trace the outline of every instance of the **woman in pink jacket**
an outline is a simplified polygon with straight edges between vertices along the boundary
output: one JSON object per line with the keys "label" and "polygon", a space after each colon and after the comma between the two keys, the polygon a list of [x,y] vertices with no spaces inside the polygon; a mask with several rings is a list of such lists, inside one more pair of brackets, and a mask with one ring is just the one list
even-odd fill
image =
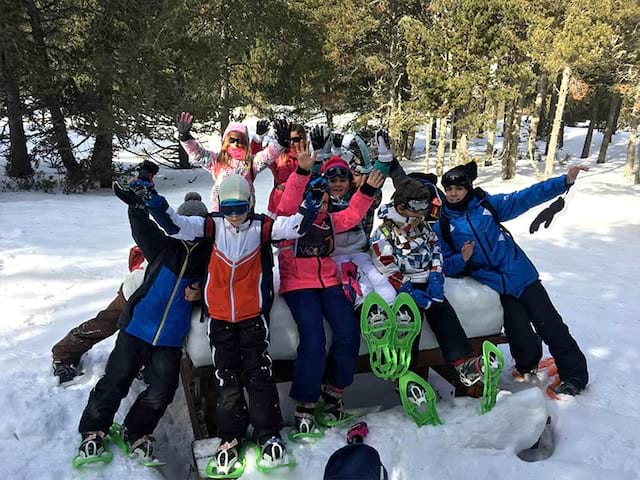
{"label": "woman in pink jacket", "polygon": [[268,214],[275,216],[283,194],[285,185],[289,177],[298,167],[298,153],[307,151],[307,133],[302,124],[292,122],[289,137],[291,142],[288,148],[284,149],[276,159],[269,167],[273,176],[273,188],[269,197],[269,203],[267,207]]}
{"label": "woman in pink jacket", "polygon": [[179,139],[182,146],[188,154],[190,161],[198,162],[204,168],[210,172],[214,182],[211,192],[211,209],[215,212],[219,211],[218,194],[222,181],[230,175],[236,173],[247,179],[252,189],[251,194],[255,197],[253,183],[257,174],[273,163],[283,149],[288,147],[290,143],[290,126],[286,120],[276,120],[274,124],[276,136],[278,143],[269,145],[266,149],[262,150],[262,136],[268,131],[268,123],[265,119],[258,122],[256,131],[257,138],[250,142],[249,132],[245,124],[237,122],[231,122],[224,131],[220,152],[216,152],[206,149],[189,134],[193,123],[193,116],[187,112],[183,112],[178,115],[176,124],[179,132]]}
{"label": "woman in pink jacket", "polygon": [[[327,213],[328,199],[327,182],[324,177],[312,177],[311,168],[315,159],[306,151],[298,154],[298,168],[289,178],[277,212],[280,215],[291,215],[296,212],[303,198],[307,204],[321,204],[318,214],[313,224],[304,236],[294,241],[283,242],[279,247],[280,293],[286,300],[298,328],[299,340],[290,395],[297,403],[295,414],[296,435],[303,437],[314,433],[315,428],[314,411],[321,395],[323,400],[323,423],[330,425],[340,423],[345,419],[341,397],[344,389],[352,383],[359,346],[359,329],[351,306],[344,294],[335,261],[330,257],[334,244],[333,235],[353,228],[360,222],[373,202],[375,191],[383,184],[383,176],[377,171],[371,174],[366,183],[353,195],[349,207],[337,213]],[[333,332],[331,349],[326,357],[323,317],[328,321]]]}

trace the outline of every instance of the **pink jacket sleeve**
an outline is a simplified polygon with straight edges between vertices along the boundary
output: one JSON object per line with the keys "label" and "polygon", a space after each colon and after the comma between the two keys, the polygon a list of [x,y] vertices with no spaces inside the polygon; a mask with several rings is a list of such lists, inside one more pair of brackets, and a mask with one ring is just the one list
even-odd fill
{"label": "pink jacket sleeve", "polygon": [[[339,233],[344,232],[358,225],[358,224],[365,216],[368,210],[374,202],[374,197],[362,193],[360,189],[358,189],[351,199],[348,207],[344,210],[330,214],[335,233]],[[289,185],[289,182],[287,182],[287,189]]]}
{"label": "pink jacket sleeve", "polygon": [[277,215],[291,216],[297,212],[302,200],[305,188],[311,177],[311,175],[302,175],[295,171],[290,176],[286,183],[285,189],[277,209]]}
{"label": "pink jacket sleeve", "polygon": [[270,165],[273,164],[283,149],[278,143],[270,143],[267,147],[255,154],[252,164],[253,170],[253,174],[256,175],[266,168]]}
{"label": "pink jacket sleeve", "polygon": [[189,160],[194,163],[195,163],[209,171],[213,171],[214,167],[219,155],[218,153],[204,148],[198,141],[194,139],[180,142],[182,146],[189,156]]}

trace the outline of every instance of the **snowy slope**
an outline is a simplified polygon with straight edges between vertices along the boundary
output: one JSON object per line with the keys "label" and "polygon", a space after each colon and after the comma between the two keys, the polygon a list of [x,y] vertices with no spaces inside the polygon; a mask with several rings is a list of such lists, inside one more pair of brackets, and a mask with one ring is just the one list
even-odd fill
{"label": "snowy slope", "polygon": [[[622,175],[627,135],[616,135],[609,150],[614,158],[603,165],[594,165],[601,136],[596,134],[588,163],[593,171],[581,175],[566,211],[551,228],[529,236],[528,225],[540,209],[533,210],[506,225],[537,266],[553,300],[587,356],[592,382],[583,396],[556,402],[544,399],[537,390],[502,395],[494,412],[479,417],[477,400],[457,398],[454,405],[438,405],[445,426],[416,428],[397,407],[369,415],[370,443],[379,450],[393,480],[480,478],[505,478],[640,479],[640,416],[637,405],[640,400],[640,299],[637,286],[640,261],[640,188],[629,185]],[[0,479],[57,479],[189,478],[191,432],[183,394],[180,390],[157,430],[159,455],[172,463],[160,471],[147,470],[117,455],[107,468],[73,471],[70,462],[78,441],[77,424],[89,392],[102,373],[114,339],[99,344],[86,356],[84,381],[66,389],[59,388],[50,373],[50,348],[71,328],[92,316],[112,299],[126,271],[127,252],[131,242],[125,207],[108,191],[79,195],[0,192],[0,384]],[[337,429],[313,447],[294,447],[301,465],[286,478],[319,480],[329,453],[342,444],[344,431]],[[212,182],[205,171],[177,172],[163,169],[157,181],[159,190],[176,207],[186,192],[197,189],[206,199]],[[556,422],[557,450],[549,461],[533,464],[521,463],[514,452],[534,440],[548,410]],[[515,181],[501,182],[498,166],[481,169],[478,185],[492,192],[512,191],[535,183],[529,161],[520,161]],[[391,384],[370,378],[360,378],[346,399],[351,406],[381,401],[392,404],[396,401]],[[586,129],[567,128],[564,153],[579,153]],[[257,178],[258,212],[264,209],[272,179],[267,171]],[[137,382],[116,418],[121,420],[140,386]],[[249,468],[245,479],[268,478]],[[421,170],[421,161],[404,165],[410,170]],[[285,417],[291,414],[291,403],[284,401]],[[416,150],[424,149],[424,138],[418,138]],[[514,386],[505,374],[504,387]],[[282,399],[286,399],[286,386],[281,386]],[[384,186],[387,199],[392,188]],[[471,146],[482,152],[481,143]],[[509,365],[508,350],[502,348]]]}

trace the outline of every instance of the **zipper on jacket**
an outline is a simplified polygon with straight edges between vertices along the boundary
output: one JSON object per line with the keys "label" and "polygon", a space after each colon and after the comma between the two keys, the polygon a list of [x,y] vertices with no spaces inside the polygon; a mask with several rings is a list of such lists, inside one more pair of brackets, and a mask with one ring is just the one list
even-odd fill
{"label": "zipper on jacket", "polygon": [[235,310],[235,302],[233,285],[235,272],[236,268],[236,263],[234,260],[231,270],[230,281],[229,283],[230,287],[231,309],[231,322],[235,324],[235,317],[236,319]]}
{"label": "zipper on jacket", "polygon": [[323,281],[322,276],[321,269],[322,265],[321,261],[321,257],[317,256],[316,257],[316,258],[318,262],[318,272],[319,280],[321,284],[323,289],[326,288],[326,287]]}
{"label": "zipper on jacket", "polygon": [[152,346],[156,346],[163,329],[170,308],[172,304],[174,299],[181,280],[186,270],[189,260],[191,252],[197,247],[197,244],[190,248],[183,242],[181,242],[187,251],[187,254],[184,261],[170,297],[168,302],[166,306],[157,331],[152,342]]}
{"label": "zipper on jacket", "polygon": [[504,277],[502,273],[494,266],[489,257],[481,241],[480,237],[474,228],[472,223],[469,217],[468,211],[466,211],[465,214],[466,219],[473,233],[473,234],[477,241],[488,263],[492,270],[496,271],[500,275],[502,286],[502,292],[500,293],[506,294],[506,286]]}

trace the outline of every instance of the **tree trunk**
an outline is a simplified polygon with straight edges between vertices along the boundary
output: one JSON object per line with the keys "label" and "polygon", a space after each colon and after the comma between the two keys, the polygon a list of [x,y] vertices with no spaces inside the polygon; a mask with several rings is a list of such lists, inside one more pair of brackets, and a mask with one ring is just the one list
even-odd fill
{"label": "tree trunk", "polygon": [[413,160],[413,150],[415,141],[415,137],[416,133],[415,129],[411,129],[411,130],[407,132],[407,137],[405,145],[406,146],[405,151],[405,158],[409,160]]}
{"label": "tree trunk", "polygon": [[549,120],[553,118],[557,108],[558,96],[562,81],[562,72],[557,75],[556,82],[552,91],[551,99],[549,107],[545,120],[545,126],[543,134],[546,138],[545,155],[549,152],[549,145],[551,140],[549,124],[553,123]]}
{"label": "tree trunk", "polygon": [[113,111],[113,70],[110,66],[114,64],[114,56],[113,45],[104,44],[101,48],[109,51],[102,52],[106,61],[98,72],[98,76],[95,97],[98,103],[96,111],[96,137],[90,162],[92,180],[97,182],[101,188],[110,188],[113,180],[113,139],[115,131],[115,121]]}
{"label": "tree trunk", "polygon": [[489,118],[489,122],[487,130],[487,138],[486,155],[484,165],[487,166],[491,166],[493,162],[495,139],[496,124],[498,112],[498,101],[494,99],[491,102]]}
{"label": "tree trunk", "polygon": [[6,97],[6,106],[8,119],[10,146],[7,173],[10,177],[25,178],[33,175],[33,171],[28,153],[26,136],[24,131],[23,120],[23,111],[21,102],[18,82],[14,75],[15,71],[9,55],[5,48],[0,48],[0,81]]}
{"label": "tree trunk", "polygon": [[547,84],[544,95],[543,94],[540,110],[540,120],[537,126],[536,131],[536,135],[537,139],[543,138],[546,127],[547,122],[546,121],[546,106],[548,95],[548,90],[549,86],[548,77],[547,78]]}
{"label": "tree trunk", "polygon": [[333,129],[334,127],[333,113],[331,111],[327,110],[325,110],[325,114],[327,125],[330,128],[328,129]]}
{"label": "tree trunk", "polygon": [[447,119],[446,115],[439,119],[438,134],[438,144],[436,160],[436,175],[441,176],[444,172],[444,162],[446,143],[446,131]]}
{"label": "tree trunk", "polygon": [[612,140],[612,136],[616,133],[618,122],[619,117],[622,106],[622,99],[618,102],[613,121],[612,126],[611,132],[609,138],[609,142],[613,141]]}
{"label": "tree trunk", "polygon": [[606,125],[605,130],[599,152],[597,163],[605,163],[607,150],[610,142],[612,129],[613,130],[616,113],[618,106],[621,102],[621,96],[617,93],[613,93],[611,97],[611,101]]}
{"label": "tree trunk", "polygon": [[598,108],[599,102],[597,89],[594,93],[593,103],[592,105],[590,117],[590,122],[583,146],[580,158],[588,158],[589,156],[593,133],[595,127],[597,123],[598,113]]}
{"label": "tree trunk", "polygon": [[551,130],[551,139],[548,145],[548,150],[546,158],[545,172],[544,173],[546,178],[548,178],[553,174],[554,164],[561,124],[568,91],[569,82],[571,77],[571,68],[567,66],[563,68],[562,74],[562,78],[553,122],[553,126]]}
{"label": "tree trunk", "polygon": [[429,173],[430,164],[429,166],[430,158],[430,147],[432,136],[434,120],[432,116],[429,116],[425,131],[425,148],[424,171]]}
{"label": "tree trunk", "polygon": [[544,72],[538,80],[536,97],[529,129],[528,144],[527,153],[528,151],[528,156],[531,162],[535,162],[536,143],[537,137],[538,126],[540,122],[540,116],[542,109],[543,101],[546,96],[548,85],[548,77]]}
{"label": "tree trunk", "polygon": [[40,72],[40,83],[43,87],[42,99],[51,116],[55,141],[64,166],[67,172],[67,181],[72,185],[78,184],[82,177],[82,170],[80,165],[76,162],[69,139],[64,117],[59,99],[60,89],[56,84],[52,73],[39,12],[33,0],[27,0],[26,4],[29,16],[31,28],[39,64],[43,67]]}
{"label": "tree trunk", "polygon": [[638,135],[638,119],[634,118],[630,126],[629,136],[629,140],[627,148],[627,155],[625,169],[625,176],[631,177],[633,173],[636,154],[636,146]]}
{"label": "tree trunk", "polygon": [[467,133],[461,133],[457,143],[456,156],[456,165],[460,165],[468,163],[468,150]]}
{"label": "tree trunk", "polygon": [[449,154],[448,163],[450,168],[451,168],[455,165],[455,161],[453,153],[454,149],[454,139],[453,135],[455,126],[455,115],[453,112],[451,115],[451,120],[449,136]]}

